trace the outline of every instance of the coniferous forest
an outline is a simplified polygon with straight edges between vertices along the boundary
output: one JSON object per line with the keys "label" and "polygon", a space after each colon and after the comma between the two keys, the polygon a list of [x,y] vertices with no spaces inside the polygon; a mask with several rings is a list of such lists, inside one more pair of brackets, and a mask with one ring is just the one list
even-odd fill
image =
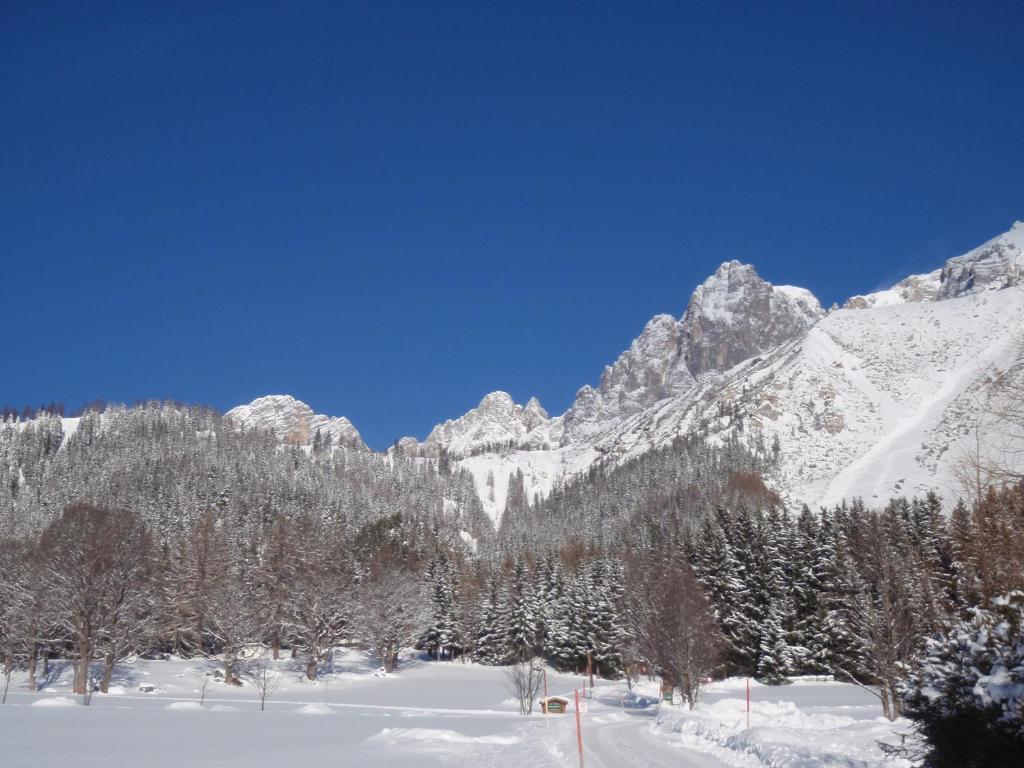
{"label": "coniferous forest", "polygon": [[307,448],[284,446],[270,431],[240,431],[212,410],[156,403],[88,410],[68,436],[59,415],[43,412],[22,420],[11,413],[0,427],[0,648],[6,675],[21,667],[35,686],[54,657],[74,660],[76,692],[107,688],[116,663],[130,655],[220,655],[228,683],[246,646],[257,642],[299,658],[313,680],[338,644],[359,645],[393,670],[401,648],[413,645],[439,660],[509,664],[541,657],[556,668],[614,677],[662,674],[692,707],[707,679],[739,674],[777,685],[796,675],[828,675],[872,689],[887,717],[908,715],[948,742],[983,723],[999,756],[1021,750],[1020,699],[999,686],[1000,669],[1020,675],[1024,658],[1020,629],[1024,598],[1024,485],[1008,481],[947,510],[938,496],[893,499],[879,509],[854,500],[830,509],[787,511],[761,480],[773,453],[691,437],[617,467],[597,467],[529,504],[521,475],[511,478],[506,511],[497,532],[483,513],[470,476],[449,459],[409,458],[333,445],[318,435]]}

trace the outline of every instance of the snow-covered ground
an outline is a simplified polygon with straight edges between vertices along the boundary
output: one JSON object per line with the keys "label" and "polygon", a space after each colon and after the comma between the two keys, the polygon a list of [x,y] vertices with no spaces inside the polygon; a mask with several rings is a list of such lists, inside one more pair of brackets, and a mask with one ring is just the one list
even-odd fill
{"label": "snow-covered ground", "polygon": [[[0,708],[0,763],[6,767],[67,765],[90,766],[331,766],[564,766],[577,764],[574,715],[522,718],[506,688],[503,669],[458,663],[426,663],[409,657],[396,674],[379,675],[365,655],[354,651],[337,655],[332,671],[317,683],[303,682],[299,662],[282,659],[276,666],[283,679],[261,713],[254,686],[234,687],[210,680],[200,705],[202,681],[220,665],[214,660],[139,661],[119,666],[110,695],[95,694],[88,709],[70,694],[70,671],[63,662],[54,663],[40,693],[26,692],[24,678],[14,677],[7,706]],[[753,685],[751,727],[746,727],[743,680],[712,684],[697,711],[658,703],[656,683],[644,683],[629,692],[624,683],[600,681],[581,718],[587,767],[629,766],[889,766],[876,741],[896,742],[908,725],[882,721],[878,704],[868,693],[847,684],[802,681],[782,688]],[[549,672],[549,691],[569,697],[583,678]],[[140,692],[140,686],[154,686],[153,692]]]}

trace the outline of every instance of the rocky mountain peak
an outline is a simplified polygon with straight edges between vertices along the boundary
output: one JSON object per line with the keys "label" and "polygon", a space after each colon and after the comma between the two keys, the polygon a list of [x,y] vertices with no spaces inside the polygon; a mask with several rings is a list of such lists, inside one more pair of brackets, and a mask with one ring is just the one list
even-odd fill
{"label": "rocky mountain peak", "polygon": [[242,405],[232,409],[224,415],[242,429],[252,428],[271,429],[286,443],[299,446],[312,445],[319,430],[322,441],[329,441],[330,445],[367,449],[359,433],[347,418],[316,414],[310,406],[289,395],[272,395],[259,398],[246,405]]}
{"label": "rocky mountain peak", "polygon": [[529,433],[548,424],[550,419],[547,413],[536,398],[531,398],[525,406],[516,404],[509,393],[497,391],[485,396],[478,406],[457,419],[449,420],[436,426],[424,442],[424,447],[430,452],[443,449],[459,455],[466,455],[484,446],[511,444],[517,446],[523,443]]}
{"label": "rocky mountain peak", "polygon": [[681,323],[682,343],[686,350],[686,366],[694,376],[711,371],[722,371],[793,338],[803,333],[825,314],[817,300],[808,290],[789,286],[774,286],[761,278],[752,266],[734,260],[722,264],[692,295]]}
{"label": "rocky mountain peak", "polygon": [[692,378],[683,366],[680,378],[678,362],[680,353],[680,323],[669,314],[659,314],[648,321],[641,333],[612,365],[605,367],[597,389],[587,386],[580,389],[573,404],[564,419],[563,442],[573,442],[585,439],[611,422],[634,414],[672,393],[692,384]]}

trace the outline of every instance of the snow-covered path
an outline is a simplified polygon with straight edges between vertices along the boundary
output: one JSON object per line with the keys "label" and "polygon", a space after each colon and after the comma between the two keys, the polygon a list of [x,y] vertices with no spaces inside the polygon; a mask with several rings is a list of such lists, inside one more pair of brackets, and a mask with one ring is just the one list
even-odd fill
{"label": "snow-covered path", "polygon": [[584,756],[586,768],[717,768],[725,764],[708,755],[678,746],[651,729],[654,711],[595,718],[590,725],[585,742]]}

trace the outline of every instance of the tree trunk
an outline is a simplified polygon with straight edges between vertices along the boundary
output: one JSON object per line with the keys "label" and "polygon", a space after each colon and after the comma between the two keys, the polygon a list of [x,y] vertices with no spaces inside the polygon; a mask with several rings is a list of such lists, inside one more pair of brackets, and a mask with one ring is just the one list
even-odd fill
{"label": "tree trunk", "polygon": [[5,704],[8,692],[10,679],[13,669],[13,663],[9,655],[5,661],[3,670],[4,680],[4,687],[2,697],[0,700],[0,704]]}
{"label": "tree trunk", "polygon": [[75,664],[75,671],[73,685],[73,693],[84,695],[87,693],[87,689],[89,682],[89,669],[91,658],[91,644],[86,634],[80,631],[77,636],[75,642],[77,657]]}
{"label": "tree trunk", "polygon": [[273,634],[271,642],[272,650],[272,656],[273,660],[278,660],[280,653],[280,637],[279,633],[276,629]]}
{"label": "tree trunk", "polygon": [[78,694],[85,695],[87,692],[89,673],[90,659],[88,653],[81,653],[75,663],[75,671],[73,685],[73,693]]}
{"label": "tree trunk", "polygon": [[108,653],[105,659],[105,666],[101,684],[101,692],[105,694],[109,692],[109,688],[115,664],[115,657],[113,653]]}
{"label": "tree trunk", "polygon": [[48,645],[43,648],[42,655],[43,667],[42,672],[44,677],[49,676],[49,655],[50,649]]}
{"label": "tree trunk", "polygon": [[28,687],[30,691],[35,691],[37,687],[36,676],[36,669],[39,650],[38,644],[33,642],[31,648],[30,655],[28,661]]}
{"label": "tree trunk", "polygon": [[224,664],[224,675],[226,684],[234,684],[234,677],[232,672],[233,660],[229,655],[225,655]]}
{"label": "tree trunk", "polygon": [[307,660],[306,667],[306,676],[308,680],[313,681],[317,679],[318,666],[316,656],[315,654],[311,652]]}

